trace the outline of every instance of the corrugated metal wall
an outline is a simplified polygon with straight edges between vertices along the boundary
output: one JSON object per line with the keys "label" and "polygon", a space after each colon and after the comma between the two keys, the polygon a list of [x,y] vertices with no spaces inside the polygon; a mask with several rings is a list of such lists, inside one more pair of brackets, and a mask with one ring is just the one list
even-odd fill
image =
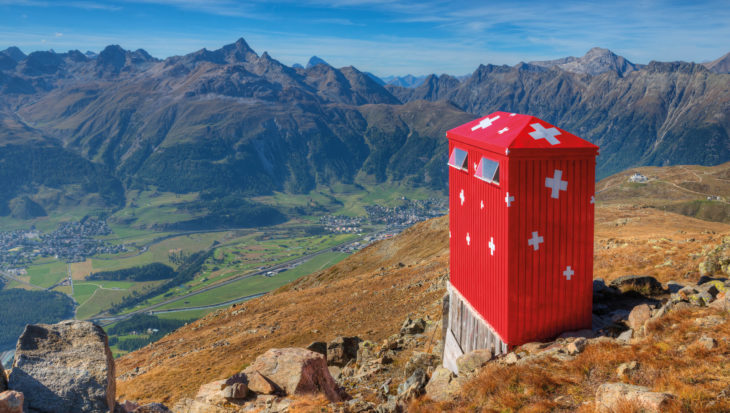
{"label": "corrugated metal wall", "polygon": [[[554,152],[546,151],[544,157],[530,159],[487,152],[466,144],[449,141],[449,154],[455,146],[468,151],[469,172],[449,167],[451,283],[510,346],[556,336],[561,332],[591,327],[592,307],[593,233],[594,206],[591,202],[595,185],[595,156],[571,153],[572,159],[563,159]],[[474,177],[476,167],[482,155],[500,162],[500,185],[491,184]],[[558,190],[558,198],[553,198],[551,188],[546,187],[546,178],[554,178],[556,169],[562,171],[561,181],[567,181],[567,190]],[[543,239],[537,251],[527,243],[535,230]],[[509,208],[505,200],[508,192],[515,197]],[[564,274],[569,265],[572,273],[569,281]],[[496,247],[492,256],[489,246],[491,239]]]}
{"label": "corrugated metal wall", "polygon": [[[510,159],[511,192],[516,196],[515,208],[510,210],[511,237],[510,242],[510,299],[508,344],[518,344],[556,336],[562,332],[591,327],[592,313],[593,231],[594,206],[591,202],[595,185],[595,160],[593,156],[574,159],[563,159],[554,156],[543,159]],[[552,189],[546,186],[546,180],[555,178],[556,171],[562,171],[561,181],[567,182],[567,190],[557,190],[558,198],[552,198]],[[528,243],[535,230],[542,239],[537,251]]]}
{"label": "corrugated metal wall", "polygon": [[[507,305],[508,279],[507,275],[508,237],[507,205],[505,199],[509,178],[506,173],[508,160],[505,156],[486,152],[470,145],[455,143],[457,147],[467,150],[469,154],[469,172],[465,172],[449,167],[450,219],[451,283],[488,322],[501,337],[506,337],[508,316]],[[500,163],[500,181],[499,185],[486,182],[474,177],[476,167],[483,155]],[[493,256],[489,247],[491,240],[495,246]],[[462,190],[464,195],[464,204],[460,203]],[[450,153],[455,144],[450,141]],[[465,239],[469,234],[469,242]]]}

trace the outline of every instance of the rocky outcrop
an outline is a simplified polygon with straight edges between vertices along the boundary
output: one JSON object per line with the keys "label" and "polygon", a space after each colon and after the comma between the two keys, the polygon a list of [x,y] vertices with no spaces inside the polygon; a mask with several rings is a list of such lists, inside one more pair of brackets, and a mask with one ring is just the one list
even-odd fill
{"label": "rocky outcrop", "polygon": [[665,412],[673,401],[673,395],[667,393],[651,392],[647,387],[631,385],[623,383],[605,383],[598,388],[596,395],[596,410],[601,413],[613,412],[626,410],[628,406],[638,408],[642,411],[647,412]]}
{"label": "rocky outcrop", "polygon": [[343,337],[341,336],[336,338],[327,344],[326,354],[327,358],[327,364],[341,367],[346,365],[349,361],[357,358],[359,344],[362,340],[357,337]]}
{"label": "rocky outcrop", "polygon": [[720,244],[711,250],[705,255],[705,259],[699,264],[699,271],[702,276],[710,276],[721,273],[730,277],[730,235],[723,238]]}
{"label": "rocky outcrop", "polygon": [[442,402],[452,400],[461,387],[461,381],[449,370],[442,366],[436,369],[433,373],[425,388],[425,391],[428,397],[435,401]]}
{"label": "rocky outcrop", "polygon": [[657,294],[661,294],[663,291],[663,286],[655,278],[650,276],[628,275],[614,279],[610,284],[610,287],[616,288],[622,292],[631,291],[635,291],[647,296]]}
{"label": "rocky outcrop", "polygon": [[24,397],[23,393],[15,391],[5,391],[0,393],[0,413],[23,413],[23,409]]}
{"label": "rocky outcrop", "polygon": [[482,367],[494,357],[490,349],[479,349],[464,354],[457,358],[456,362],[458,369],[459,376],[470,374],[474,372]]}
{"label": "rocky outcrop", "polygon": [[628,320],[628,324],[631,329],[638,331],[651,316],[651,308],[646,304],[642,304],[633,308],[629,315]]}
{"label": "rocky outcrop", "polygon": [[30,411],[55,412],[96,412],[113,411],[115,404],[115,374],[114,361],[109,348],[106,334],[102,328],[89,322],[73,321],[67,321],[52,325],[28,325],[18,340],[13,368],[9,378],[9,389],[24,392],[26,409]]}
{"label": "rocky outcrop", "polygon": [[259,357],[242,372],[247,375],[257,373],[261,374],[281,388],[287,395],[312,394],[323,393],[331,402],[338,402],[343,400],[347,397],[342,393],[330,374],[325,359],[320,354],[301,348],[284,348],[280,349],[271,349]]}

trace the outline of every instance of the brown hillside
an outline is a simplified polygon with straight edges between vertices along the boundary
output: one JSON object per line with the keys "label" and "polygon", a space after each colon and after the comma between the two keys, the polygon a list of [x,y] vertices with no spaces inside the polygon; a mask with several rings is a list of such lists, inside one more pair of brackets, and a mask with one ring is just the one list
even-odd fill
{"label": "brown hillside", "polygon": [[[221,310],[185,327],[155,343],[118,360],[118,398],[173,403],[183,397],[192,397],[201,384],[232,375],[269,348],[285,346],[305,346],[316,340],[329,340],[338,335],[354,335],[377,342],[397,332],[406,315],[417,314],[438,320],[448,266],[447,217],[441,217],[414,226],[397,237],[372,245],[331,268],[304,278],[269,295],[229,309]],[[730,231],[730,225],[708,222],[654,209],[629,206],[597,207],[595,255],[595,276],[610,280],[625,274],[650,274],[662,281],[698,279],[699,252]]]}

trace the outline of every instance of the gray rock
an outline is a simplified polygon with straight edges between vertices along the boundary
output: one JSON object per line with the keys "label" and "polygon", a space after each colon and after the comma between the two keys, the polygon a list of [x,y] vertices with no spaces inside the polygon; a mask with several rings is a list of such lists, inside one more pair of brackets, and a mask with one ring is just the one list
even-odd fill
{"label": "gray rock", "polygon": [[28,325],[18,340],[13,368],[9,378],[9,389],[23,392],[25,396],[25,408],[31,411],[36,410],[44,412],[98,412],[113,411],[115,404],[115,370],[114,361],[108,345],[107,336],[102,328],[89,322],[75,321],[66,321],[53,325]]}
{"label": "gray rock", "polygon": [[645,295],[649,295],[660,294],[664,292],[662,284],[653,277],[649,276],[628,275],[617,278],[610,283],[610,286],[618,289],[622,292],[631,291],[635,291]]}
{"label": "gray rock", "polygon": [[400,332],[401,335],[413,335],[423,333],[427,324],[425,322],[421,317],[414,320],[407,318],[402,325]]}
{"label": "gray rock", "polygon": [[638,386],[621,383],[604,383],[596,390],[596,412],[606,413],[620,411],[621,407],[628,405],[640,406],[643,412],[663,412],[667,410],[674,397],[670,394],[666,393],[651,392],[648,388],[642,386]]}
{"label": "gray rock", "polygon": [[339,402],[349,397],[337,386],[328,369],[326,361],[322,355],[302,348],[287,348],[277,349],[273,348],[261,355],[242,372],[247,375],[252,375],[257,372],[264,376],[289,395],[310,394],[323,393],[331,402]]}
{"label": "gray rock", "polygon": [[422,369],[416,369],[412,375],[407,378],[405,382],[401,383],[398,387],[399,400],[407,400],[421,395],[427,383],[427,379],[425,371]]}
{"label": "gray rock", "polygon": [[619,365],[616,371],[618,377],[623,379],[629,376],[638,370],[639,364],[635,361],[630,361],[632,362],[623,363]]}
{"label": "gray rock", "polygon": [[422,352],[414,352],[410,358],[406,363],[404,370],[404,376],[407,377],[411,376],[415,371],[417,369],[422,369],[425,371],[429,371],[429,369],[437,364],[437,359],[435,355]]}
{"label": "gray rock", "polygon": [[580,337],[569,343],[566,347],[566,351],[569,355],[574,356],[583,352],[585,349],[588,343],[587,339],[583,337]]}
{"label": "gray rock", "polygon": [[713,338],[706,335],[703,335],[698,341],[699,345],[703,347],[703,348],[707,350],[711,350],[715,348],[716,346],[716,340]]}
{"label": "gray rock", "polygon": [[139,407],[132,412],[135,413],[166,413],[171,411],[163,404],[159,403],[150,403]]}
{"label": "gray rock", "polygon": [[327,355],[327,343],[318,341],[316,341],[309,344],[306,348],[309,350],[314,352],[319,353],[325,356]]}
{"label": "gray rock", "polygon": [[357,337],[345,337],[339,336],[327,344],[326,356],[328,364],[342,367],[346,365],[350,360],[357,359],[357,355],[359,344],[362,340]]}
{"label": "gray rock", "polygon": [[461,389],[461,383],[451,371],[440,365],[433,373],[430,379],[425,387],[425,391],[428,397],[437,402],[443,402],[453,400],[455,395]]}
{"label": "gray rock", "polygon": [[459,375],[464,375],[472,373],[483,366],[493,358],[492,350],[487,349],[478,349],[464,354],[458,357],[456,361]]}
{"label": "gray rock", "polygon": [[630,313],[628,319],[628,323],[629,327],[635,331],[638,331],[651,316],[651,308],[646,304],[640,304],[642,305],[635,306]]}
{"label": "gray rock", "polygon": [[227,399],[244,399],[248,394],[248,387],[246,383],[234,383],[227,385],[222,391],[222,396]]}
{"label": "gray rock", "polygon": [[631,339],[633,336],[633,331],[632,329],[628,329],[620,334],[619,335],[616,339],[618,341],[622,343],[629,343]]}

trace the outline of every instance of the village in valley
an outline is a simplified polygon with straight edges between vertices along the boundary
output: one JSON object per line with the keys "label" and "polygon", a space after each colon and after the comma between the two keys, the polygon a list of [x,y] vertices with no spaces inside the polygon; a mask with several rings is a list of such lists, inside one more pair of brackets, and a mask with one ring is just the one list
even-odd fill
{"label": "village in valley", "polygon": [[99,236],[108,235],[113,233],[105,220],[89,218],[76,222],[66,222],[59,224],[58,229],[47,234],[42,234],[33,227],[27,230],[19,230],[0,232],[0,268],[4,269],[21,271],[20,268],[29,265],[37,258],[54,257],[68,263],[84,261],[88,257],[100,254],[116,254],[126,251],[126,247],[122,244],[116,245],[94,238]]}

